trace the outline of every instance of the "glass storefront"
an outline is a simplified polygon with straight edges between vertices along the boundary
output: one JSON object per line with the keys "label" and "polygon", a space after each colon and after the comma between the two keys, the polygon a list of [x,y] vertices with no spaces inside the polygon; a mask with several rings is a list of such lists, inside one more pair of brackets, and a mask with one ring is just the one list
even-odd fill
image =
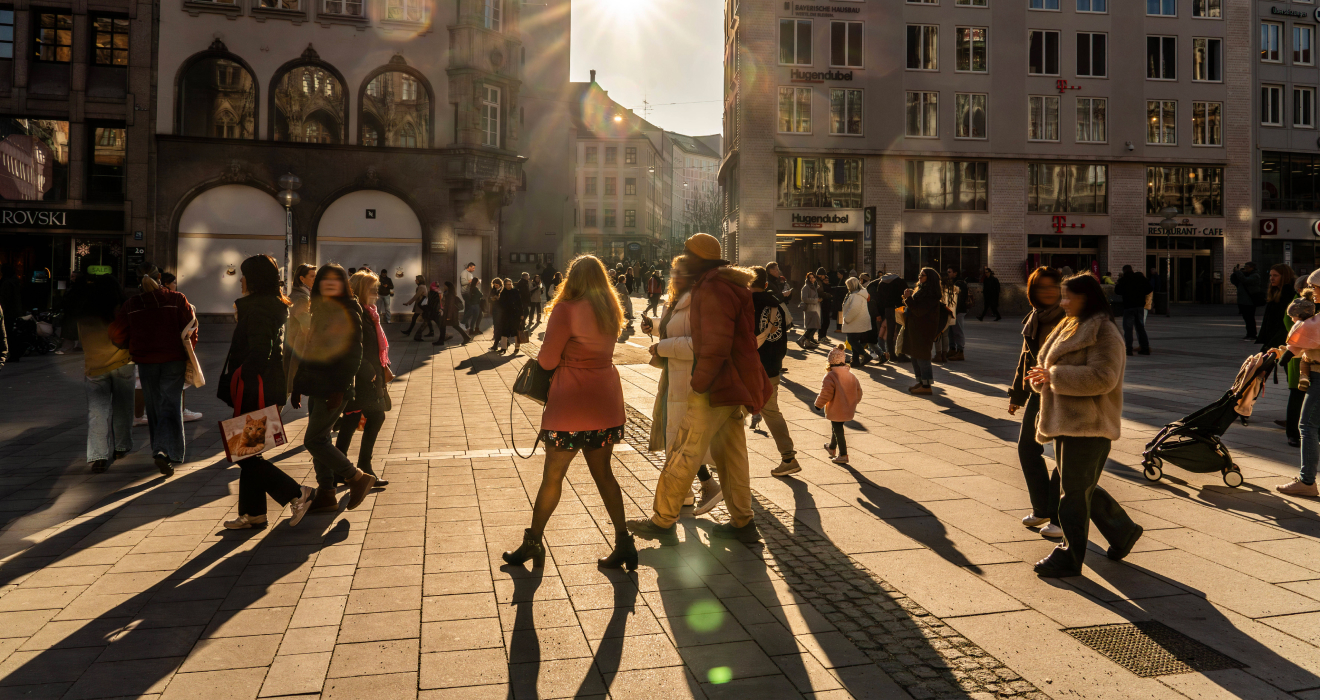
{"label": "glass storefront", "polygon": [[1075,272],[1096,271],[1103,273],[1107,272],[1101,248],[1103,237],[1096,236],[1048,235],[1028,235],[1028,270],[1041,266],[1049,266],[1058,269],[1068,268]]}
{"label": "glass storefront", "polygon": [[979,279],[985,262],[988,258],[986,254],[986,236],[979,234],[906,233],[905,237],[903,277],[909,282],[915,283],[922,267],[932,267],[943,275],[950,266],[957,269],[962,276],[972,279]]}
{"label": "glass storefront", "polygon": [[20,297],[23,310],[60,308],[60,299],[68,288],[72,274],[107,274],[123,281],[125,254],[121,236],[99,236],[23,234],[0,234],[0,268],[6,277],[12,272],[20,281]]}
{"label": "glass storefront", "polygon": [[1276,264],[1289,264],[1298,278],[1309,274],[1320,267],[1320,240],[1298,240],[1254,239],[1252,257],[1259,269],[1263,271]]}
{"label": "glass storefront", "polygon": [[1153,269],[1157,271],[1158,278],[1155,282],[1161,292],[1169,283],[1172,269],[1172,284],[1168,287],[1171,303],[1194,303],[1207,304],[1222,303],[1224,288],[1223,274],[1215,267],[1215,258],[1223,256],[1223,238],[1210,237],[1173,236],[1147,236],[1146,275]]}
{"label": "glass storefront", "polygon": [[863,272],[861,262],[858,256],[862,234],[850,232],[829,232],[821,234],[804,234],[789,232],[779,232],[777,236],[776,260],[785,276],[795,283],[801,283],[807,272],[821,269]]}

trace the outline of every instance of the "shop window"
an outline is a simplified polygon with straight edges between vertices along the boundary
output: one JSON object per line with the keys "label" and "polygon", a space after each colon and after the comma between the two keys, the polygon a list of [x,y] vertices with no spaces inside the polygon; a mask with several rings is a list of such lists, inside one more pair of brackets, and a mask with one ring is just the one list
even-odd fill
{"label": "shop window", "polygon": [[985,235],[973,235],[917,233],[907,233],[904,237],[904,278],[911,283],[916,282],[922,268],[930,267],[944,274],[946,269],[952,267],[962,276],[978,280],[985,260]]}
{"label": "shop window", "polygon": [[255,138],[255,110],[256,88],[251,74],[240,64],[227,58],[211,57],[195,61],[186,68],[180,81],[179,92],[179,135],[247,139]]}
{"label": "shop window", "polygon": [[987,211],[988,162],[920,161],[908,160],[906,164],[905,189],[905,210],[936,210]]}
{"label": "shop window", "polygon": [[1267,151],[1262,153],[1261,177],[1261,209],[1269,211],[1320,211],[1320,177],[1320,158],[1311,154]]}
{"label": "shop window", "polygon": [[0,177],[0,199],[8,201],[43,201],[52,202],[65,201],[68,197],[67,189],[69,153],[69,123],[65,121],[9,118],[0,118],[0,139],[5,145],[4,167],[6,177]]}
{"label": "shop window", "polygon": [[1147,166],[1147,215],[1157,215],[1166,207],[1175,207],[1181,216],[1223,216],[1223,169],[1218,167],[1176,166]]}
{"label": "shop window", "polygon": [[274,81],[272,89],[274,107],[273,140],[280,141],[338,144],[344,143],[344,129],[346,109],[343,85],[333,73],[317,65],[302,65],[287,71]]}
{"label": "shop window", "polygon": [[362,145],[368,145],[365,131],[369,128],[377,132],[376,145],[380,146],[430,148],[431,122],[430,106],[431,102],[429,89],[414,76],[402,71],[390,70],[379,74],[368,83],[362,100],[360,121],[363,129]]}
{"label": "shop window", "polygon": [[1101,238],[1096,236],[1053,235],[1029,235],[1027,245],[1028,267],[1050,266],[1057,269],[1067,267],[1075,271],[1086,271],[1092,269],[1092,262],[1100,262],[1100,252]]}
{"label": "shop window", "polygon": [[1028,211],[1047,213],[1107,213],[1107,165],[1085,165],[1042,163],[1029,163],[1028,168]]}
{"label": "shop window", "polygon": [[862,208],[862,160],[858,158],[810,158],[779,157],[778,162],[778,197],[777,206],[787,208]]}
{"label": "shop window", "polygon": [[106,126],[96,125],[88,129],[91,137],[91,154],[87,185],[87,200],[92,201],[123,201],[124,195],[126,153],[126,130],[121,126]]}

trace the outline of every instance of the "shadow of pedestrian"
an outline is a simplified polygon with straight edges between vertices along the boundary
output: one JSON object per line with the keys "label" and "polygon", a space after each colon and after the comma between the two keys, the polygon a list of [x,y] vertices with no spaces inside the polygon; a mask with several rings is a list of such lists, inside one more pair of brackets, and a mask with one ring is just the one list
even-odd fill
{"label": "shadow of pedestrian", "polygon": [[498,570],[510,576],[514,583],[514,589],[510,603],[515,609],[514,623],[508,641],[508,698],[536,698],[542,655],[535,617],[535,596],[544,578],[543,569],[504,564]]}
{"label": "shadow of pedestrian", "polygon": [[622,646],[614,643],[606,644],[603,640],[616,640],[625,637],[630,617],[635,614],[638,595],[638,582],[636,574],[626,574],[622,576],[610,575],[610,583],[613,589],[614,608],[603,632],[602,641],[598,646],[593,657],[594,666],[600,676],[592,674],[589,670],[573,697],[584,697],[609,691],[610,686],[621,668]]}

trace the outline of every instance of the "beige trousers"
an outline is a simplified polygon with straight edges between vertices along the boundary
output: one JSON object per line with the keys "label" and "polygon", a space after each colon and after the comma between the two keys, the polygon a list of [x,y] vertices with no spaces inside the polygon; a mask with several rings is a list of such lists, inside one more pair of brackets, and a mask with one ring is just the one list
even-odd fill
{"label": "beige trousers", "polygon": [[777,400],[781,376],[777,376],[769,379],[772,390],[769,398],[762,409],[761,414],[774,440],[783,461],[792,461],[796,456],[795,446],[785,420],[778,406]]}
{"label": "beige trousers", "polygon": [[652,521],[658,526],[669,527],[678,520],[685,497],[690,493],[691,483],[708,449],[716,466],[725,502],[735,528],[751,523],[752,517],[748,455],[743,422],[744,410],[741,406],[711,407],[709,394],[694,393],[689,397],[687,411],[681,421],[672,445],[668,446],[665,465],[656,487]]}

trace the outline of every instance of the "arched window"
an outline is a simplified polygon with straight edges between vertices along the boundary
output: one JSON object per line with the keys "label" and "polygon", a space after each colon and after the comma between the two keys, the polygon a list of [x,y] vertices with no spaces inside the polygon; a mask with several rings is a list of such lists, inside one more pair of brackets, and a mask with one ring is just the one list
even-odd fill
{"label": "arched window", "polygon": [[339,144],[345,141],[344,130],[346,111],[342,88],[338,78],[330,71],[313,63],[296,66],[277,76],[272,86],[273,139],[277,141],[309,142]]}
{"label": "arched window", "polygon": [[237,61],[218,56],[209,56],[196,60],[186,68],[180,77],[178,131],[181,135],[244,139],[256,138],[255,120],[256,85],[250,72]]}
{"label": "arched window", "polygon": [[415,76],[401,70],[388,70],[372,78],[365,88],[361,108],[361,145],[429,148],[431,129],[431,97],[427,85]]}

